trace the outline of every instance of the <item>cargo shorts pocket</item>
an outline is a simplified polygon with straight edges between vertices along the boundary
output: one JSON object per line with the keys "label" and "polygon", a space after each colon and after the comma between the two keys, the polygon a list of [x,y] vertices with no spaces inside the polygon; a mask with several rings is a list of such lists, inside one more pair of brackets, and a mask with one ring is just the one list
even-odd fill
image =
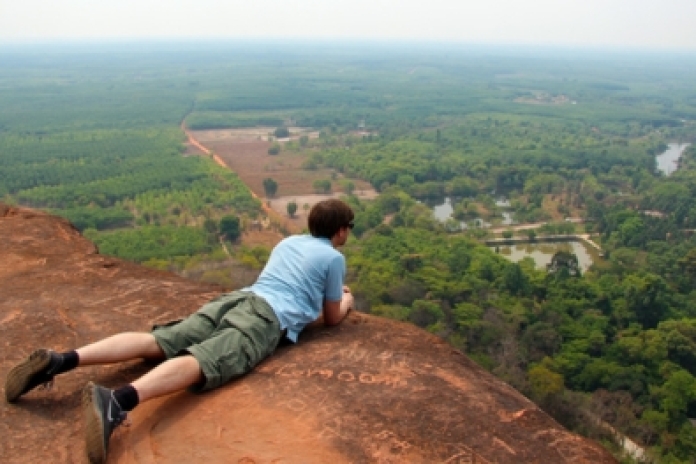
{"label": "cargo shorts pocket", "polygon": [[180,323],[185,319],[181,318],[179,319],[174,320],[161,324],[157,324],[153,325],[151,331],[154,331],[162,328],[171,327]]}

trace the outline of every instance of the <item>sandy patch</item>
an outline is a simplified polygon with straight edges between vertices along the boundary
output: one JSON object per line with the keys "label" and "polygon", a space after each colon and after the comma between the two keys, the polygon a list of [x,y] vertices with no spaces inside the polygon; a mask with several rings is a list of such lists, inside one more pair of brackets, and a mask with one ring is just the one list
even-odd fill
{"label": "sandy patch", "polygon": [[[335,193],[331,194],[319,194],[297,195],[284,196],[271,199],[269,206],[280,216],[284,217],[286,222],[292,226],[294,230],[302,229],[306,227],[308,214],[312,206],[321,201],[331,198],[343,198],[347,195],[344,193]],[[354,194],[362,200],[369,200],[374,199],[379,195],[374,189],[364,190],[355,191]],[[291,219],[287,212],[287,205],[293,201],[297,203],[298,207],[294,217]]]}
{"label": "sandy patch", "polygon": [[[231,129],[201,130],[193,131],[197,140],[204,144],[207,142],[222,142],[226,141],[235,142],[246,142],[275,140],[273,134],[277,127],[263,126],[258,127]],[[290,137],[277,140],[282,143],[291,140],[299,139],[302,135],[306,135],[310,138],[318,138],[319,132],[309,128],[299,127],[289,127]]]}

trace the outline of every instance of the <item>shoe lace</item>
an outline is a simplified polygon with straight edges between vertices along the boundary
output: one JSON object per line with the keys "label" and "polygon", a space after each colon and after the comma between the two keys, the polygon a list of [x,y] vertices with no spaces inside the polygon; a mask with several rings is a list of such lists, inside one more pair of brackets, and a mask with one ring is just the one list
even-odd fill
{"label": "shoe lace", "polygon": [[[131,424],[127,412],[125,412],[116,399],[112,390],[111,395],[111,400],[116,406],[116,408],[109,407],[107,419],[112,423],[114,428],[115,428],[122,424],[128,428]],[[116,412],[115,416],[111,413]]]}
{"label": "shoe lace", "polygon": [[36,389],[41,390],[49,391],[53,389],[54,385],[54,380],[55,376],[63,363],[63,358],[59,356],[51,359],[51,362],[55,361],[54,365],[49,364],[43,376],[45,376],[46,380],[40,383]]}

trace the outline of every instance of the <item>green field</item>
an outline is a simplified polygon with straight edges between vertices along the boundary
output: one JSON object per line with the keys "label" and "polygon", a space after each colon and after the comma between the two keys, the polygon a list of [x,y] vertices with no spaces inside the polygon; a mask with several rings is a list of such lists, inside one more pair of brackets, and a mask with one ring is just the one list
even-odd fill
{"label": "green field", "polygon": [[[308,155],[307,169],[325,168],[370,182],[381,194],[375,202],[349,198],[357,213],[354,235],[346,248],[350,284],[363,311],[409,321],[444,338],[528,396],[569,428],[614,446],[589,417],[598,416],[649,450],[658,463],[693,462],[696,457],[696,429],[687,420],[696,416],[696,201],[696,150],[693,144],[685,153],[680,171],[667,178],[656,169],[655,156],[671,142],[696,142],[696,57],[690,55],[595,53],[577,50],[439,46],[372,46],[285,44],[161,44],[7,48],[0,50],[0,196],[4,202],[46,209],[68,218],[107,254],[174,270],[220,258],[220,223],[232,216],[243,227],[261,214],[260,205],[236,176],[203,157],[185,156],[181,123],[198,130],[293,125],[318,130],[320,137],[290,146]],[[479,216],[493,221],[501,215],[494,199],[505,194],[518,220],[561,223],[566,215],[586,218],[584,229],[603,245],[606,259],[581,276],[559,258],[552,270],[537,270],[530,259],[515,265],[481,244],[487,230],[454,231],[435,220],[425,201],[449,196],[456,199],[453,212],[459,220]],[[268,256],[268,250],[232,247],[235,263],[257,269]],[[645,210],[658,211],[662,217],[643,215]]]}

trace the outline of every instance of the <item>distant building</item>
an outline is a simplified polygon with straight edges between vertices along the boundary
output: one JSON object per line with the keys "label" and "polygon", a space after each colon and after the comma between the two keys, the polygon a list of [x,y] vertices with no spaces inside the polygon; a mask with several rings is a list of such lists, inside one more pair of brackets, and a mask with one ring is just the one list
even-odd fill
{"label": "distant building", "polygon": [[644,210],[640,212],[647,216],[655,217],[658,218],[662,218],[666,217],[666,214],[662,212],[653,210]]}

